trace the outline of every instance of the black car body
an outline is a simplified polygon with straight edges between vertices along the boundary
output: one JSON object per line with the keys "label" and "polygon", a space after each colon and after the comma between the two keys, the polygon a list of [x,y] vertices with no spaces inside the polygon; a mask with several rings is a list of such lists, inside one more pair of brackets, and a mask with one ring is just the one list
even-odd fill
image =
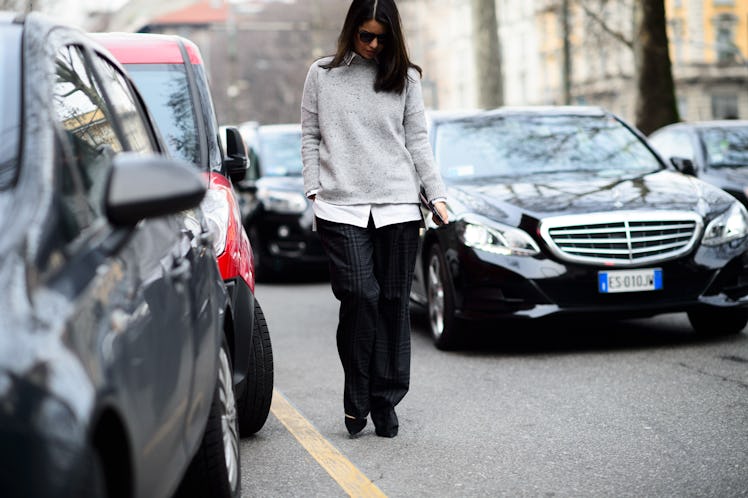
{"label": "black car body", "polygon": [[659,313],[687,311],[694,328],[711,331],[718,322],[724,331],[740,332],[748,320],[746,253],[748,246],[748,216],[744,207],[721,189],[668,168],[639,133],[605,110],[585,107],[536,107],[488,111],[460,117],[433,117],[431,131],[434,153],[448,188],[450,224],[438,228],[429,221],[423,239],[412,292],[413,301],[428,307],[430,325],[437,347],[454,346],[463,319],[502,318],[530,318],[576,314],[602,314],[607,317],[651,316]]}
{"label": "black car body", "polygon": [[312,205],[304,195],[301,152],[301,129],[299,124],[279,124],[275,125],[260,125],[245,137],[249,145],[251,162],[247,181],[238,184],[245,198],[244,224],[249,236],[254,253],[255,268],[258,278],[270,278],[288,274],[301,270],[326,270],[327,260],[317,233],[313,229],[314,215]]}
{"label": "black car body", "polygon": [[262,309],[254,293],[255,273],[249,239],[244,229],[233,182],[245,178],[248,164],[246,147],[238,129],[230,127],[223,130],[225,151],[221,142],[210,88],[202,55],[197,45],[190,40],[179,36],[139,33],[96,33],[95,39],[108,48],[128,72],[138,86],[173,155],[193,164],[209,178],[208,191],[202,207],[214,235],[214,247],[219,267],[229,294],[229,343],[231,351],[240,427],[243,436],[254,434],[262,428],[269,414],[273,385],[273,362],[270,335]]}
{"label": "black car body", "polygon": [[[240,483],[237,427],[230,372],[224,329],[227,297],[199,205],[206,192],[206,180],[188,164],[167,157],[157,131],[131,81],[109,53],[78,30],[55,24],[41,16],[0,13],[0,128],[3,136],[0,150],[0,328],[0,493],[4,498],[82,496],[168,497],[174,494],[180,482],[192,490],[212,485],[223,496],[238,496]],[[218,443],[204,439],[206,433],[222,435]],[[203,465],[213,468],[194,484]]]}
{"label": "black car body", "polygon": [[672,124],[657,130],[648,137],[649,141],[658,152],[684,173],[691,174],[728,192],[748,207],[748,120],[723,120]]}

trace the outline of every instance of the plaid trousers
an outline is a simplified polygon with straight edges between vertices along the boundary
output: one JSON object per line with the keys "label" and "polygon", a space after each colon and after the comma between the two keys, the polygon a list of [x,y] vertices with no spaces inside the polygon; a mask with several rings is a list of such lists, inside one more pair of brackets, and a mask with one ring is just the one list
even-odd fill
{"label": "plaid trousers", "polygon": [[339,319],[337,331],[337,346],[345,377],[344,394],[344,408],[347,415],[359,418],[366,417],[370,411],[384,410],[400,402],[409,389],[411,348],[410,337],[409,297],[419,240],[418,236],[420,221],[406,222],[375,228],[371,217],[367,228],[332,222],[317,218],[317,230],[329,259],[331,285],[334,295],[340,302]]}

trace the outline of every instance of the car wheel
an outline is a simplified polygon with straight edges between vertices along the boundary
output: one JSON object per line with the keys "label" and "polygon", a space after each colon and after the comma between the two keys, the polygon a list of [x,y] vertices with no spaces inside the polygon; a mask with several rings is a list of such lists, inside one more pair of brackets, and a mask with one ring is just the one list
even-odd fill
{"label": "car wheel", "polygon": [[436,347],[443,350],[453,349],[457,346],[458,322],[454,315],[454,296],[451,288],[449,275],[445,259],[439,246],[435,244],[430,248],[427,271],[427,283],[428,319],[433,341]]}
{"label": "car wheel", "polygon": [[183,480],[175,496],[182,497],[238,498],[240,494],[240,467],[239,436],[235,400],[232,380],[233,376],[228,348],[224,339],[219,354],[218,369],[218,377],[209,416],[201,444],[192,460]]}
{"label": "car wheel", "polygon": [[716,336],[735,334],[740,333],[748,323],[748,310],[743,308],[731,308],[733,309],[704,310],[702,309],[690,311],[687,313],[690,324],[696,332],[703,335]]}
{"label": "car wheel", "polygon": [[240,432],[241,436],[248,436],[254,434],[262,428],[268,416],[272,398],[274,372],[272,346],[268,326],[259,302],[255,299],[254,320],[254,325],[252,333],[252,356],[247,376],[240,390],[241,394],[238,401],[239,421]]}

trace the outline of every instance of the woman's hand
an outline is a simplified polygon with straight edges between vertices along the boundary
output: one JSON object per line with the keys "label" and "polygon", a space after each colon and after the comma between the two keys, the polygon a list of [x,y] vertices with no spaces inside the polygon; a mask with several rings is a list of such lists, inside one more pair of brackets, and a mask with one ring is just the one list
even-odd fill
{"label": "woman's hand", "polygon": [[[434,203],[434,207],[437,211],[441,217],[445,224],[449,224],[448,215],[446,204],[444,201],[439,201]],[[437,224],[441,224],[436,217],[432,215],[433,221]]]}

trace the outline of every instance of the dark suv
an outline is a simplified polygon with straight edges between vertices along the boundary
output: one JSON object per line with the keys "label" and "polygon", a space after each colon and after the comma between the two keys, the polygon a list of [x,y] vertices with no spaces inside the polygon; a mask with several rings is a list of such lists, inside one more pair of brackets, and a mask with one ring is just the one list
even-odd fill
{"label": "dark suv", "polygon": [[199,206],[206,192],[206,179],[187,163],[168,157],[143,102],[121,66],[101,47],[78,30],[56,24],[37,14],[0,13],[0,232],[0,493],[4,498],[33,497],[116,496],[166,498],[174,495],[236,497],[240,494],[239,442],[227,337],[227,296],[215,259],[209,231]]}
{"label": "dark suv", "polygon": [[214,235],[214,246],[220,268],[230,296],[229,318],[232,326],[231,347],[240,424],[242,436],[254,433],[263,426],[269,413],[273,384],[273,364],[271,343],[266,321],[259,303],[254,295],[255,280],[251,246],[243,225],[232,182],[243,179],[247,169],[246,147],[236,127],[226,129],[226,152],[222,149],[213,103],[202,57],[198,48],[193,42],[182,37],[152,34],[109,33],[95,35],[96,39],[111,51],[136,82],[172,154],[196,165],[209,178],[209,188],[202,206]]}

